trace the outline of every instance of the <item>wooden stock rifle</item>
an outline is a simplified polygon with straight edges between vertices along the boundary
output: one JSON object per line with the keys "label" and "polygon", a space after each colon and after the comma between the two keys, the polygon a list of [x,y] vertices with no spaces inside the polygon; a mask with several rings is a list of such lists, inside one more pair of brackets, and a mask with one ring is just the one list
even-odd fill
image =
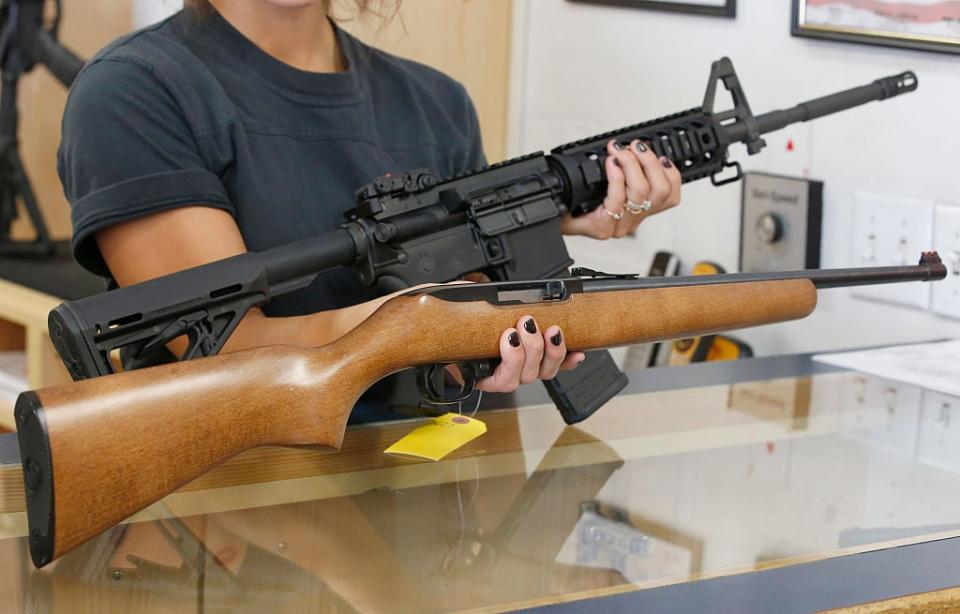
{"label": "wooden stock rifle", "polygon": [[[166,348],[171,338],[186,337],[185,349],[175,358],[182,360],[217,354],[250,308],[268,305],[280,295],[310,287],[317,293],[334,280],[326,274],[333,268],[352,267],[361,283],[381,295],[429,283],[450,282],[477,271],[498,282],[565,277],[572,262],[561,233],[562,218],[593,212],[605,198],[608,186],[605,170],[607,142],[614,140],[624,146],[641,139],[656,155],[671,158],[685,183],[708,178],[717,186],[742,178],[741,165],[730,157],[730,146],[741,142],[752,156],[765,147],[764,135],[788,126],[912,92],[918,88],[917,76],[909,71],[786,108],[755,115],[731,61],[724,57],[712,64],[702,106],[557,146],[548,154],[537,152],[443,179],[424,169],[388,173],[356,191],[356,207],[346,212],[342,227],[260,252],[249,252],[59,306],[50,313],[50,338],[74,380],[114,373],[111,353],[121,349],[125,371],[169,362],[174,358]],[[542,382],[568,425],[583,421],[628,384],[607,351],[592,351],[579,368]],[[733,107],[722,108],[717,95],[726,91]]]}
{"label": "wooden stock rifle", "polygon": [[[526,315],[562,328],[569,350],[579,351],[696,336],[802,318],[815,309],[818,288],[942,279],[947,271],[935,253],[928,253],[914,266],[662,278],[610,275],[584,270],[589,276],[535,281],[435,286],[413,290],[387,301],[363,323],[333,343],[317,348],[267,347],[111,375],[20,394],[15,409],[27,505],[30,553],[36,566],[41,567],[246,449],[265,445],[341,447],[349,414],[360,395],[381,378],[403,369],[458,363],[469,390],[478,378],[491,374],[499,349],[500,335]],[[423,378],[422,392],[433,401],[448,400],[436,398],[428,376]]]}

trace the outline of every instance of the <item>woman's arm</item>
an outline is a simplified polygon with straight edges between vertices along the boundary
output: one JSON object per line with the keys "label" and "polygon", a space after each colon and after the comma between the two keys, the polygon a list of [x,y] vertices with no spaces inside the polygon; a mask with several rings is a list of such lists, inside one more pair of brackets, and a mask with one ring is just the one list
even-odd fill
{"label": "woman's arm", "polygon": [[[232,215],[222,210],[200,206],[192,206],[165,211],[104,228],[95,234],[98,247],[118,284],[126,286],[246,252],[246,246]],[[390,297],[386,296],[350,307],[294,317],[267,317],[258,309],[251,310],[242,320],[223,348],[227,352],[270,345],[294,345],[314,347],[326,344],[340,337],[362,322]],[[512,328],[503,332],[500,342],[502,362],[491,377],[481,381],[478,387],[489,392],[511,392],[520,384],[540,379],[552,379],[558,371],[574,368],[585,356],[579,352],[568,353],[560,327],[539,328],[532,318],[524,317]],[[180,338],[169,345],[179,356],[185,348],[186,338]]]}

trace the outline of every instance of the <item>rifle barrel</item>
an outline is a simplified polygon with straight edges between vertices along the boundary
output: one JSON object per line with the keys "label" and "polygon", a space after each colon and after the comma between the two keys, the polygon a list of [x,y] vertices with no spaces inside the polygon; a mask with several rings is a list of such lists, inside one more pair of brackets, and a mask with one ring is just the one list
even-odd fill
{"label": "rifle barrel", "polygon": [[[776,131],[794,123],[805,122],[862,105],[869,102],[883,100],[916,90],[918,86],[918,78],[911,70],[900,74],[878,79],[869,84],[807,101],[785,110],[777,110],[756,116],[755,120],[759,133],[763,134]],[[737,122],[727,128],[731,141],[740,141],[747,137],[748,126],[743,122]]]}
{"label": "rifle barrel", "polygon": [[48,69],[54,77],[58,79],[65,87],[69,88],[86,62],[72,51],[58,42],[55,37],[45,30],[40,30],[37,35],[38,58]]}
{"label": "rifle barrel", "polygon": [[776,272],[730,274],[631,279],[599,278],[594,280],[588,278],[583,280],[583,292],[597,292],[635,288],[664,288],[712,284],[721,284],[788,280],[793,279],[810,279],[818,289],[919,281],[931,281],[944,279],[947,274],[947,268],[934,253],[925,254],[919,265],[790,271]]}

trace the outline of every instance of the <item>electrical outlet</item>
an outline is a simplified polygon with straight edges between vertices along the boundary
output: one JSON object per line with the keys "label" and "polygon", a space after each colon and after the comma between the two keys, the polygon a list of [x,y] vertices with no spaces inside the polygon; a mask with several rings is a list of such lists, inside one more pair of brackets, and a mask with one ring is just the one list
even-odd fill
{"label": "electrical outlet", "polygon": [[[932,200],[889,196],[857,191],[855,195],[856,203],[853,248],[855,266],[898,266],[916,264],[922,252],[931,249],[932,242],[934,206]],[[858,297],[896,303],[923,309],[930,308],[930,284],[888,284],[884,285],[855,287],[851,293]]]}
{"label": "electrical outlet", "polygon": [[955,318],[960,318],[960,207],[941,205],[936,205],[933,248],[937,250],[948,269],[948,276],[945,280],[932,284],[931,309],[939,315]]}

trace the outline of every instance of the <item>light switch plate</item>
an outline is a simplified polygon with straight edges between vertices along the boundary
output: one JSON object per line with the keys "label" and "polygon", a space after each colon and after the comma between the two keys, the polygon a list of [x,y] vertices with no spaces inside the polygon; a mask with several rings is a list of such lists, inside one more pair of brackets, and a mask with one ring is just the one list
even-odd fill
{"label": "light switch plate", "polygon": [[[934,204],[932,200],[884,195],[858,191],[855,195],[856,202],[853,244],[853,264],[858,267],[914,265],[918,262],[922,252],[930,250],[932,246]],[[912,283],[854,287],[853,296],[901,304],[921,309],[928,309],[930,302],[930,284]]]}
{"label": "light switch plate", "polygon": [[948,270],[947,278],[932,285],[931,309],[936,313],[943,316],[960,319],[960,206],[936,205],[935,218],[933,248],[937,250]]}

